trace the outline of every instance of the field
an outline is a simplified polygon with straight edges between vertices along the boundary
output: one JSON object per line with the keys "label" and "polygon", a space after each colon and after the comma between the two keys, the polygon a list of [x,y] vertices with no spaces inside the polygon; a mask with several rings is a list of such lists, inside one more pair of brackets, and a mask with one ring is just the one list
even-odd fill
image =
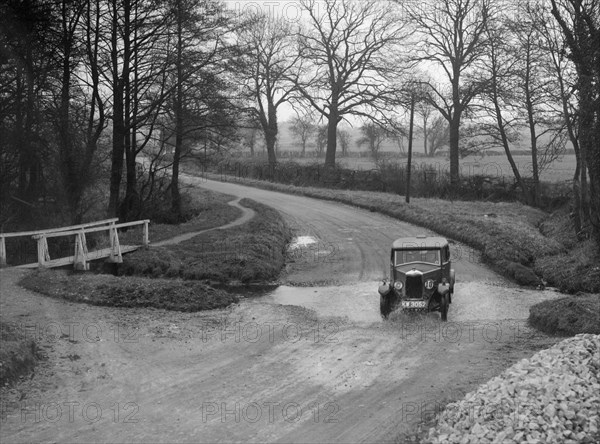
{"label": "field", "polygon": [[[508,161],[505,156],[469,156],[460,160],[460,166],[461,174],[465,176],[483,175],[512,178],[513,174]],[[571,181],[575,168],[575,155],[565,155],[551,164],[541,175],[541,180],[551,182]],[[428,158],[423,156],[412,159],[412,166],[416,171],[427,166],[433,166],[440,171],[449,171],[449,160],[443,157]],[[366,170],[375,168],[374,162],[368,158],[355,158],[351,157],[345,158],[337,158],[340,164],[348,168]],[[531,158],[527,156],[514,156],[515,161],[522,175],[527,177],[531,172]],[[398,161],[403,164],[407,162],[406,158],[397,156]]]}
{"label": "field", "polygon": [[[478,155],[468,156],[460,160],[461,174],[465,176],[484,175],[495,177],[505,177],[510,180],[514,177],[505,154],[498,155]],[[360,132],[355,128],[345,128],[350,134],[349,157],[341,157],[338,146],[337,160],[342,166],[352,169],[370,170],[376,167],[366,150],[366,146],[359,147],[356,142],[360,137]],[[563,182],[572,180],[575,167],[575,156],[571,154],[566,154],[557,159],[541,173],[541,180],[549,182]],[[423,156],[423,140],[418,136],[414,139],[413,150],[414,156],[412,161],[413,167],[416,171],[422,167],[432,165],[439,171],[449,171],[449,160],[442,154],[438,157],[431,158]],[[281,160],[287,160],[290,152],[301,150],[300,144],[289,130],[289,123],[285,122],[281,126],[278,141],[278,147]],[[381,146],[381,150],[385,155],[402,163],[406,163],[406,157],[400,155],[397,145],[389,140],[384,140]],[[531,157],[526,155],[515,155],[514,159],[523,177],[531,176]],[[294,161],[311,163],[316,161],[323,162],[323,158],[319,159],[315,158],[315,146],[312,140],[308,144],[306,151],[309,157],[304,159],[293,157]],[[259,146],[256,151],[258,155],[265,155],[263,146]],[[522,150],[522,146],[516,148]],[[501,153],[498,149],[494,151]]]}

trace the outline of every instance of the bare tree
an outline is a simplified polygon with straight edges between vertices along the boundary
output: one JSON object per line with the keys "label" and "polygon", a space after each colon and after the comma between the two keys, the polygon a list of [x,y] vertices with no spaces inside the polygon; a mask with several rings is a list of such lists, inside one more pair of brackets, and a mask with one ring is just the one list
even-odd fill
{"label": "bare tree", "polygon": [[487,24],[493,17],[491,0],[426,0],[402,6],[406,11],[407,20],[413,25],[418,40],[414,44],[415,49],[413,59],[420,62],[425,61],[440,66],[450,86],[449,95],[445,86],[431,83],[430,101],[449,123],[450,169],[451,180],[454,185],[459,181],[459,143],[461,118],[476,95],[480,93],[484,85],[480,80],[468,75],[474,64],[486,54],[487,46],[485,31]]}
{"label": "bare tree", "polygon": [[337,140],[337,126],[345,116],[351,115],[383,120],[384,106],[393,96],[387,80],[398,73],[399,68],[394,63],[394,48],[405,36],[395,10],[389,3],[375,0],[300,0],[300,4],[307,16],[307,27],[298,33],[299,53],[304,63],[302,73],[294,82],[305,100],[320,113],[327,122],[327,145],[325,166],[334,166]]}
{"label": "bare tree", "polygon": [[292,119],[290,129],[292,133],[300,139],[302,146],[301,156],[305,157],[307,143],[315,132],[316,127],[313,115],[309,112],[302,112]]}
{"label": "bare tree", "polygon": [[536,8],[537,13],[532,11],[534,23],[542,38],[540,43],[548,57],[548,65],[546,70],[556,81],[556,88],[549,93],[555,98],[551,103],[556,104],[556,114],[560,116],[566,132],[575,152],[576,165],[573,177],[573,201],[574,209],[573,214],[574,230],[580,239],[587,231],[585,226],[589,221],[589,199],[587,179],[587,166],[585,156],[582,155],[579,143],[577,123],[576,95],[576,72],[567,52],[565,40],[559,25],[549,11],[544,8]]}
{"label": "bare tree", "polygon": [[337,137],[340,143],[341,151],[342,156],[347,156],[348,154],[350,143],[350,133],[345,129],[338,127],[337,132]]}
{"label": "bare tree", "polygon": [[550,62],[551,55],[543,41],[543,36],[537,23],[544,10],[535,0],[527,2],[520,2],[518,6],[518,20],[512,19],[508,20],[509,35],[514,38],[513,50],[517,56],[514,72],[514,85],[521,93],[519,99],[518,113],[524,126],[528,132],[531,151],[532,167],[532,203],[538,205],[540,198],[540,173],[564,151],[567,138],[566,127],[561,112],[557,112],[558,101],[555,92],[559,87],[555,72]]}
{"label": "bare tree", "polygon": [[299,54],[295,51],[290,37],[292,33],[291,25],[284,18],[274,19],[267,15],[255,14],[248,19],[252,22],[249,27],[242,30],[239,37],[239,45],[245,45],[247,53],[242,62],[242,71],[245,76],[246,95],[253,104],[249,111],[256,115],[264,134],[269,163],[273,166],[276,162],[276,152],[275,148],[278,132],[277,111],[280,105],[290,100],[294,92],[294,86],[289,77],[294,69],[299,58]]}
{"label": "bare tree", "polygon": [[361,128],[362,137],[357,142],[357,146],[360,147],[366,145],[375,163],[378,164],[380,160],[379,154],[382,143],[388,138],[389,134],[386,129],[374,123],[369,122],[363,125]]}
{"label": "bare tree", "polygon": [[328,136],[328,125],[319,125],[315,134],[316,146],[316,151],[317,157],[321,157],[324,153],[327,146]]}
{"label": "bare tree", "polygon": [[401,155],[406,155],[405,144],[405,140],[408,136],[408,129],[398,118],[394,118],[389,120],[388,127],[389,138],[394,141],[399,150]]}
{"label": "bare tree", "polygon": [[443,116],[437,116],[431,123],[428,127],[427,130],[429,142],[429,148],[426,154],[430,157],[434,157],[439,150],[443,147],[448,145],[449,141],[449,128],[448,123]]}
{"label": "bare tree", "polygon": [[423,136],[424,155],[428,156],[428,148],[429,130],[428,126],[430,119],[432,113],[435,109],[431,103],[425,100],[416,103],[415,110],[421,116],[422,122],[421,129]]}
{"label": "bare tree", "polygon": [[577,125],[580,154],[587,164],[589,175],[590,206],[589,215],[584,214],[591,225],[596,242],[600,251],[600,146],[598,142],[600,138],[600,94],[598,87],[600,80],[600,5],[597,1],[589,0],[551,0],[552,12],[562,31],[569,53],[569,57],[575,66],[577,74],[578,112],[578,120]]}
{"label": "bare tree", "polygon": [[[511,152],[511,145],[520,137],[517,129],[518,119],[509,109],[514,109],[514,105],[518,100],[518,93],[513,82],[513,74],[520,57],[512,51],[512,43],[506,37],[509,31],[506,22],[499,21],[492,23],[486,23],[486,34],[489,51],[487,57],[481,64],[483,68],[483,75],[489,77],[489,83],[481,108],[485,117],[475,126],[481,130],[481,134],[475,134],[475,136],[488,136],[490,145],[498,145],[503,147],[514,176],[525,197],[530,201],[531,198],[528,187]],[[482,146],[481,141],[475,142]]]}
{"label": "bare tree", "polygon": [[[138,0],[109,0],[105,21],[100,25],[110,30],[106,40],[103,36],[103,48],[108,60],[106,64],[100,72],[104,79],[104,86],[110,89],[112,97],[112,147],[108,215],[115,216],[118,211],[124,219],[135,217],[139,209],[139,198],[137,183],[136,157],[143,147],[138,141],[138,129],[155,119],[158,106],[163,102],[167,94],[164,85],[167,69],[167,60],[159,53],[160,43],[164,41],[165,25],[167,17],[163,10],[152,5]],[[126,172],[126,191],[124,199],[120,199],[121,183],[124,165]]]}
{"label": "bare tree", "polygon": [[259,137],[261,130],[260,125],[252,120],[250,120],[245,126],[239,129],[240,135],[243,142],[247,145],[250,150],[250,156],[254,158]]}
{"label": "bare tree", "polygon": [[[174,41],[172,51],[167,50],[170,60],[171,74],[167,81],[171,85],[172,106],[168,107],[174,141],[171,183],[170,185],[172,213],[178,217],[181,216],[181,200],[179,188],[179,167],[181,158],[185,154],[183,142],[191,142],[207,136],[207,123],[210,119],[210,114],[222,110],[225,100],[218,90],[224,86],[218,76],[223,69],[221,61],[229,51],[223,37],[229,29],[230,20],[223,12],[220,5],[212,0],[171,0],[168,11],[170,19],[168,24]],[[220,140],[221,134],[217,131],[213,138]]]}

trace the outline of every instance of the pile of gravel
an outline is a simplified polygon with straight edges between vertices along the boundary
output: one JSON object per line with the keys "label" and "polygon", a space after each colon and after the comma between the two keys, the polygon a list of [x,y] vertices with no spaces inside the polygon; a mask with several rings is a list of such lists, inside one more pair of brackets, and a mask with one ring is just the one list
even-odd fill
{"label": "pile of gravel", "polygon": [[580,334],[563,341],[549,349],[538,352],[531,359],[523,359],[458,402],[448,404],[438,418],[437,426],[430,430],[426,443],[556,443],[600,443],[600,335]]}

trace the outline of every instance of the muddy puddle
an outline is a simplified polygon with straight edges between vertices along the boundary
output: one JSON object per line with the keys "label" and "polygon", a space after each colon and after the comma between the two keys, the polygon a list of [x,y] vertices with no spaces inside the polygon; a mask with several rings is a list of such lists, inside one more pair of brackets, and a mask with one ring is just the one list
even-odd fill
{"label": "muddy puddle", "polygon": [[[493,283],[471,282],[457,284],[448,316],[449,320],[454,322],[492,320],[524,320],[528,318],[530,307],[538,302],[565,297],[561,293],[551,290],[534,290],[512,286],[506,286]],[[343,286],[327,287],[301,287],[281,286],[264,296],[261,300],[277,304],[300,306],[314,311],[319,317],[344,317],[356,323],[371,323],[382,322],[379,310],[379,296],[377,292],[378,282],[374,281]],[[391,315],[391,320],[398,317]]]}
{"label": "muddy puddle", "polygon": [[330,287],[301,287],[281,286],[266,296],[263,300],[283,305],[296,305],[315,311],[319,316],[328,317],[347,317],[350,321],[365,323],[381,322],[381,317],[379,311],[379,296],[377,292],[377,283],[359,283],[354,285]]}

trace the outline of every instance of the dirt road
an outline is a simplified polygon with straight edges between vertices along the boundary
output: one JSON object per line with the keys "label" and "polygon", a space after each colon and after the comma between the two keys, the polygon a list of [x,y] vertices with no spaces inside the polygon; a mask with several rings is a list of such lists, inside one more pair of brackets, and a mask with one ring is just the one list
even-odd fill
{"label": "dirt road", "polygon": [[185,314],[154,310],[129,310],[78,305],[50,299],[21,289],[15,283],[22,271],[0,270],[0,310],[2,318],[19,323],[42,343],[48,359],[38,366],[34,377],[2,392],[1,442],[362,442],[402,441],[419,432],[419,424],[431,418],[445,403],[460,397],[514,362],[556,341],[530,330],[525,323],[529,305],[558,294],[525,290],[510,284],[478,262],[477,257],[456,243],[452,248],[458,280],[448,323],[441,325],[438,315],[394,315],[383,323],[378,314],[377,280],[387,273],[387,250],[393,238],[427,231],[384,216],[338,204],[199,179],[186,178],[200,186],[264,202],[281,211],[294,225],[299,239],[281,286],[271,294],[244,300],[238,305],[218,312]]}

